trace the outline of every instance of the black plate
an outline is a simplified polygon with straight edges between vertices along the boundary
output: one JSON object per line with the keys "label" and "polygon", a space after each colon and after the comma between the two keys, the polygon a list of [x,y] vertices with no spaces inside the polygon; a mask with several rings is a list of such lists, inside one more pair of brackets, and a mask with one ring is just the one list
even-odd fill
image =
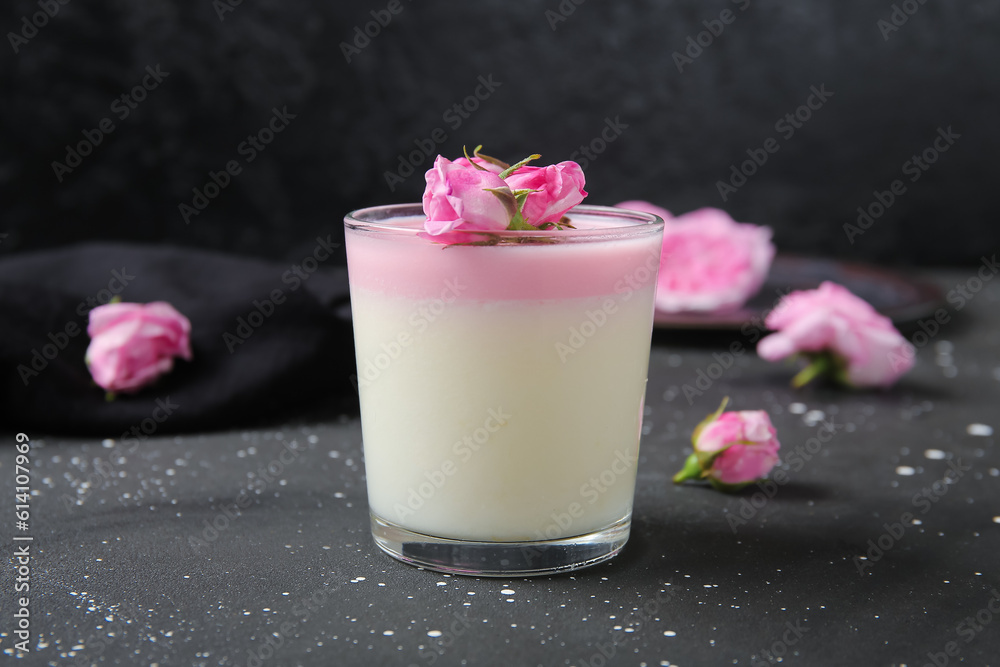
{"label": "black plate", "polygon": [[824,280],[840,284],[869,303],[898,326],[931,315],[945,301],[941,290],[935,286],[889,270],[869,265],[825,259],[783,255],[777,255],[773,261],[769,275],[760,291],[741,308],[723,313],[671,313],[655,310],[654,325],[659,328],[672,329],[737,329],[754,318],[761,318],[774,307],[783,295],[794,290],[816,289]]}

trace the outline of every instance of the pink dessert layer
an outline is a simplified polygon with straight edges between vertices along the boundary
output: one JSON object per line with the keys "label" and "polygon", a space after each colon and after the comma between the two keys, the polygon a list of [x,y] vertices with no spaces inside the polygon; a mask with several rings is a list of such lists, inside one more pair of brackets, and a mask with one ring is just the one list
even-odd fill
{"label": "pink dessert layer", "polygon": [[654,230],[645,230],[639,235],[608,239],[561,243],[502,244],[489,246],[445,245],[411,235],[346,229],[346,242],[349,276],[352,288],[381,293],[385,296],[416,299],[456,298],[462,300],[541,300],[577,298],[626,293],[652,285],[659,262],[661,238]]}

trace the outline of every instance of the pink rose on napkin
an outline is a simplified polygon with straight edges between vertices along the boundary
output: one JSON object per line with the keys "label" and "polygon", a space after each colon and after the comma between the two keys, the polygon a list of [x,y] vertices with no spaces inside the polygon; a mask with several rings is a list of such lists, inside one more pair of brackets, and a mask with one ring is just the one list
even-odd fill
{"label": "pink rose on napkin", "polygon": [[793,381],[794,386],[802,386],[818,375],[826,374],[843,383],[857,387],[889,386],[912,367],[914,359],[913,348],[886,317],[880,314],[869,304],[840,285],[825,281],[818,289],[793,292],[784,297],[765,320],[767,326],[776,332],[758,342],[757,351],[764,360],[775,361],[801,353],[813,360]]}
{"label": "pink rose on napkin", "polygon": [[94,381],[109,392],[134,392],[172,369],[174,356],[190,360],[192,356],[190,341],[190,321],[167,302],[155,302],[147,304],[129,303],[111,303],[94,308],[89,315],[88,333],[91,338],[85,359]]}
{"label": "pink rose on napkin", "polygon": [[708,417],[695,428],[692,437],[694,451],[686,461],[684,469],[675,475],[674,482],[679,483],[688,479],[708,480],[717,490],[733,491],[765,477],[778,462],[779,441],[767,412],[759,410],[753,411],[723,412],[729,399],[725,399],[717,411]]}
{"label": "pink rose on napkin", "polygon": [[567,161],[544,167],[524,166],[507,176],[506,183],[513,190],[529,189],[537,191],[527,195],[521,210],[525,222],[536,227],[547,222],[558,222],[569,209],[581,203],[587,194],[584,189],[585,179],[582,169],[576,162]]}
{"label": "pink rose on napkin", "polygon": [[[436,159],[433,168],[425,172],[426,186],[422,201],[426,219],[424,227],[427,233],[434,236],[458,230],[487,231],[498,231],[507,229],[514,213],[509,206],[515,200],[505,182],[493,171],[476,168],[463,159],[464,164],[453,162],[439,155]],[[499,197],[490,189],[496,189],[510,198]]]}
{"label": "pink rose on napkin", "polygon": [[775,253],[770,228],[746,223],[737,223],[721,209],[702,208],[674,218],[667,210],[644,201],[625,201],[616,206],[657,214],[666,221],[656,295],[656,308],[668,312],[719,312],[740,307],[759,290],[767,276]]}

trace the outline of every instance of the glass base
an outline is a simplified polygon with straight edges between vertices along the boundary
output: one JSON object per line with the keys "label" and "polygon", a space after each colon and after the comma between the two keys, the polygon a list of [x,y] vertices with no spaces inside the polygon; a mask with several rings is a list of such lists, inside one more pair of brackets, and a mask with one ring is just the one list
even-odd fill
{"label": "glass base", "polygon": [[544,541],[500,542],[467,541],[435,537],[413,532],[387,521],[372,513],[371,518],[372,532],[376,544],[390,556],[409,564],[445,573],[484,577],[523,577],[556,574],[588,567],[611,559],[622,549],[629,537],[631,514],[602,530],[582,535]]}

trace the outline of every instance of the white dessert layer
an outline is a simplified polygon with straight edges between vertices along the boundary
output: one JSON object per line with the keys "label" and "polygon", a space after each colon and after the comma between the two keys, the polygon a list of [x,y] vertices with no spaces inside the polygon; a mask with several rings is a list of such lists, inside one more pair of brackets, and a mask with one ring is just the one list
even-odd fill
{"label": "white dessert layer", "polygon": [[411,530],[435,536],[488,541],[538,540],[579,535],[606,527],[631,512],[652,322],[653,280],[637,281],[634,268],[602,279],[610,291],[585,297],[557,299],[478,299],[464,291],[462,279],[422,290],[433,297],[415,299],[359,286],[353,279],[359,263],[352,258],[352,305],[357,353],[365,459],[370,506],[378,516]]}

